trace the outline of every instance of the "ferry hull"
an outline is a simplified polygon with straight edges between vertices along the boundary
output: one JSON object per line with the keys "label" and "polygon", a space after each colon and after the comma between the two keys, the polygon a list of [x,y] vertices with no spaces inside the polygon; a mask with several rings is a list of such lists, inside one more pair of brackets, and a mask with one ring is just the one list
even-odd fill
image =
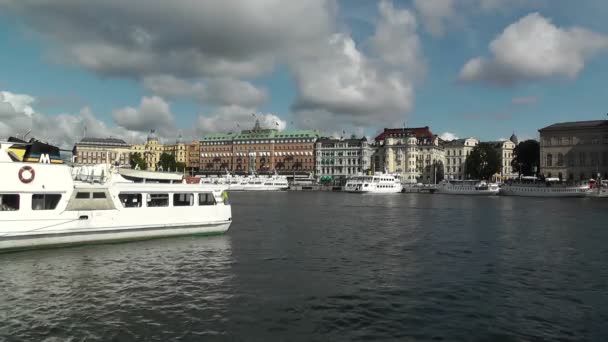
{"label": "ferry hull", "polygon": [[464,191],[459,190],[455,190],[437,189],[434,193],[438,194],[455,195],[467,195],[488,196],[495,196],[499,194],[499,190],[462,190]]}
{"label": "ferry hull", "polygon": [[532,191],[524,189],[506,189],[502,188],[499,194],[503,196],[531,197],[557,198],[579,198],[586,197],[588,193],[584,190],[574,191]]}
{"label": "ferry hull", "polygon": [[99,228],[92,230],[76,230],[72,231],[66,230],[54,232],[46,233],[5,235],[0,237],[0,251],[9,251],[58,246],[63,246],[85,244],[103,243],[121,241],[144,240],[149,239],[180,236],[195,235],[203,235],[224,234],[229,228],[232,221],[225,221],[221,222],[194,224],[179,226],[173,226],[163,225],[143,227],[117,228],[115,227]]}

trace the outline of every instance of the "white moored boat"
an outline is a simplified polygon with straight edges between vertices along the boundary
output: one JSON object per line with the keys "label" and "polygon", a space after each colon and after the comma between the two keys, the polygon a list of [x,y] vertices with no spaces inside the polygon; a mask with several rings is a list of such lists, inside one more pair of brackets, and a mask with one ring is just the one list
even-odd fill
{"label": "white moored boat", "polygon": [[587,193],[587,196],[597,198],[608,198],[608,180],[604,180],[597,182],[593,182],[592,186],[590,188]]}
{"label": "white moored boat", "polygon": [[498,184],[494,183],[489,183],[485,181],[471,180],[449,180],[451,181],[444,180],[436,187],[435,193],[442,194],[467,195],[498,195],[500,189]]}
{"label": "white moored boat", "polygon": [[260,175],[242,176],[226,174],[220,177],[205,177],[201,178],[200,183],[203,187],[215,187],[220,186],[230,191],[277,191],[286,190],[290,187],[286,176],[281,176],[275,173],[276,174],[265,176]]}
{"label": "white moored boat", "polygon": [[344,192],[357,193],[400,193],[403,189],[400,179],[398,175],[379,173],[372,175],[361,175],[350,177],[347,181],[344,187]]}
{"label": "white moored boat", "polygon": [[[147,182],[132,182],[120,175],[117,169],[109,165],[82,168],[73,173],[70,166],[63,164],[55,164],[23,162],[10,153],[12,143],[0,143],[0,250],[29,248],[42,246],[150,238],[185,235],[222,233],[228,230],[232,221],[231,207],[222,191],[202,189],[198,184],[189,184],[154,181],[153,178],[173,178],[163,174],[146,172]],[[137,173],[128,171],[129,177],[138,177]]]}
{"label": "white moored boat", "polygon": [[562,182],[558,179],[552,178],[548,178],[543,181],[534,177],[522,177],[522,181],[513,182],[509,182],[501,186],[499,195],[510,196],[533,197],[586,197],[589,190],[589,184],[575,185],[569,184]]}

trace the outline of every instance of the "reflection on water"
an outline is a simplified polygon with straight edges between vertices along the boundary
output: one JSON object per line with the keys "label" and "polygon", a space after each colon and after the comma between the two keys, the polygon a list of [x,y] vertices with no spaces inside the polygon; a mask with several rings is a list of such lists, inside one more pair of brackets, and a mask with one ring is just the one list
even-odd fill
{"label": "reflection on water", "polygon": [[[4,324],[0,329],[0,336],[12,336],[22,340],[40,340],[44,337],[55,336],[61,339],[69,337],[126,340],[146,337],[149,331],[160,340],[159,329],[165,326],[171,333],[167,336],[201,333],[192,327],[199,320],[220,320],[224,318],[233,275],[231,271],[232,259],[230,236],[213,237],[189,237],[153,240],[149,241],[33,251],[1,255],[0,284],[3,295],[0,299],[0,311]],[[207,318],[193,316],[192,312],[207,313]],[[210,334],[214,332],[205,328],[204,333]]]}
{"label": "reflection on water", "polygon": [[282,193],[262,194],[244,193],[232,195],[234,223],[227,236],[164,239],[142,242],[37,251],[0,255],[0,320],[0,336],[18,340],[64,339],[185,341],[214,340],[302,340],[409,340],[460,341],[607,340],[608,332],[608,268],[604,265],[608,257],[607,202],[578,199],[565,200],[423,195],[412,194],[382,196],[333,193]]}

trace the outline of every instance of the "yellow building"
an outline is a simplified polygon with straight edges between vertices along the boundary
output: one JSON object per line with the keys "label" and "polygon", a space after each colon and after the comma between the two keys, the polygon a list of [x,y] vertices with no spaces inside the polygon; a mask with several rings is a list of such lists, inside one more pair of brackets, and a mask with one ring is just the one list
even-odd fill
{"label": "yellow building", "polygon": [[164,153],[167,153],[175,157],[176,162],[186,164],[188,159],[188,154],[187,145],[178,141],[173,144],[161,144],[159,138],[152,129],[148,136],[145,144],[136,144],[131,147],[131,153],[140,153],[146,163],[148,170],[157,170],[157,166],[160,160],[160,156]]}

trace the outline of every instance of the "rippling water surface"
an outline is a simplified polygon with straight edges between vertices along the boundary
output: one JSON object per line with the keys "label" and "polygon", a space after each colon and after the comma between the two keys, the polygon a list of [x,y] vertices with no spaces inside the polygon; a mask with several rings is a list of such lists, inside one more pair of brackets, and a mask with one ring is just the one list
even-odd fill
{"label": "rippling water surface", "polygon": [[30,341],[127,341],[131,340],[172,341],[232,340],[241,341],[336,341],[340,340],[471,341],[608,341],[608,201],[581,199],[480,198],[433,195],[353,195],[338,193],[241,193],[232,195],[234,222],[228,235],[212,237],[190,237],[0,254],[0,340]]}

